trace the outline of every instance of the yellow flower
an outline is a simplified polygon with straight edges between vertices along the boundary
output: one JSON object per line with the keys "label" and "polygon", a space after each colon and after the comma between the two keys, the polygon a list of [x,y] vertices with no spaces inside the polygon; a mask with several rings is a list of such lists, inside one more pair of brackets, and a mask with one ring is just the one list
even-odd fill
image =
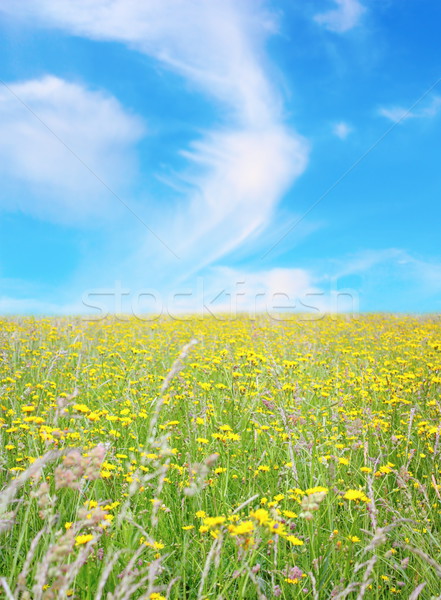
{"label": "yellow flower", "polygon": [[203,523],[210,528],[213,528],[223,524],[225,522],[226,518],[223,516],[220,516],[216,517],[208,517],[204,518]]}
{"label": "yellow flower", "polygon": [[269,519],[269,514],[267,510],[263,509],[257,509],[257,510],[251,513],[251,517],[252,517],[261,525],[263,525],[267,523]]}
{"label": "yellow flower", "polygon": [[381,466],[379,469],[379,472],[382,474],[389,474],[392,470],[389,462],[388,465]]}
{"label": "yellow flower", "polygon": [[348,500],[357,501],[355,502],[362,501],[368,503],[371,501],[361,490],[355,490],[351,489],[347,491],[343,497]]}
{"label": "yellow flower", "polygon": [[94,538],[95,537],[91,534],[83,534],[85,535],[80,535],[75,538],[75,545],[77,546],[85,544],[93,540]]}
{"label": "yellow flower", "polygon": [[283,510],[285,511],[282,511],[283,516],[287,517],[288,518],[297,518],[298,516],[295,512],[287,510]]}
{"label": "yellow flower", "polygon": [[292,535],[288,535],[285,539],[294,545],[300,546],[304,544],[304,542],[298,538]]}
{"label": "yellow flower", "polygon": [[154,541],[156,542],[153,542],[152,547],[157,550],[160,550],[164,548],[166,546],[163,543]]}
{"label": "yellow flower", "polygon": [[305,489],[305,494],[309,496],[310,495],[318,493],[322,493],[327,494],[329,490],[328,489],[328,488],[320,486],[315,486],[317,487],[310,488],[306,490]]}
{"label": "yellow flower", "polygon": [[76,404],[71,408],[76,411],[78,412],[87,413],[91,412],[90,408],[86,405],[84,404]]}
{"label": "yellow flower", "polygon": [[73,523],[71,522],[66,522],[64,525],[65,529],[67,530],[71,528]]}
{"label": "yellow flower", "polygon": [[272,520],[267,525],[267,526],[271,532],[280,535],[280,536],[284,536],[285,532],[285,525],[282,523],[278,521]]}
{"label": "yellow flower", "polygon": [[252,521],[245,521],[237,525],[230,525],[228,529],[229,529],[230,534],[233,536],[243,535],[247,535],[253,532],[254,528],[254,525]]}

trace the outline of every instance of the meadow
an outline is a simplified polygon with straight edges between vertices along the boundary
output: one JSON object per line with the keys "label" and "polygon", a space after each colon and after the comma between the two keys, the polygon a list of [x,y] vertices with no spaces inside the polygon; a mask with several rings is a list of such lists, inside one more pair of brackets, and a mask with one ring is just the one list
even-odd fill
{"label": "meadow", "polygon": [[318,320],[284,316],[286,320],[204,318],[143,320],[109,318],[95,322],[77,318],[48,319],[22,318],[0,320],[0,433],[1,437],[0,504],[0,596],[12,600],[54,600],[60,598],[119,600],[138,597],[151,600],[304,599],[441,599],[441,323],[438,317],[371,315],[356,318],[328,316]]}

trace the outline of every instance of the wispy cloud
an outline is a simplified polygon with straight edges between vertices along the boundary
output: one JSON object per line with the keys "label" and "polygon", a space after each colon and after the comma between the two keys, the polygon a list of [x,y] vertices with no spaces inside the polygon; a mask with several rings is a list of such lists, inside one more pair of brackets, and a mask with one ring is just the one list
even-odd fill
{"label": "wispy cloud", "polygon": [[[407,307],[406,310],[411,310],[419,312],[426,310],[428,304],[432,306],[436,303],[440,306],[441,300],[441,264],[439,259],[424,259],[415,256],[404,249],[396,248],[386,248],[377,250],[365,250],[356,254],[334,262],[334,266],[330,268],[333,280],[343,280],[348,277],[355,275],[360,276],[360,306],[362,310],[369,310],[373,303],[381,310],[391,310],[394,304],[396,310],[401,308],[400,304]],[[388,289],[384,291],[384,282],[387,282]]]}
{"label": "wispy cloud", "polygon": [[[195,312],[206,314],[225,314],[234,315],[244,311],[250,314],[265,313],[273,317],[288,312],[300,312],[306,314],[308,320],[323,317],[324,313],[347,312],[358,308],[357,299],[346,293],[340,293],[326,285],[321,285],[312,272],[302,268],[277,268],[256,270],[238,269],[227,267],[211,267],[190,286],[183,286],[164,297],[158,295],[150,297],[149,309],[179,317],[182,313]],[[131,299],[128,293],[126,308],[130,309],[138,305],[138,298],[143,295],[135,293]],[[100,298],[93,306],[98,307]]]}
{"label": "wispy cloud", "polygon": [[179,74],[196,90],[202,93],[219,108],[219,124],[182,150],[189,167],[178,175],[188,190],[184,203],[181,197],[170,212],[157,206],[152,226],[158,234],[177,241],[172,249],[182,258],[179,264],[172,263],[169,256],[156,254],[147,241],[127,261],[131,272],[146,276],[146,263],[152,276],[152,263],[159,277],[166,269],[169,278],[175,276],[184,277],[225,256],[266,226],[280,199],[306,167],[309,149],[306,140],[284,123],[283,99],[273,84],[270,65],[265,50],[265,40],[275,29],[274,19],[261,3],[249,0],[214,2],[199,0],[83,0],[73,4],[67,0],[23,0],[14,11],[3,4],[2,9],[46,27],[58,27],[70,33],[98,40],[119,41],[140,52],[150,55],[166,68]]}
{"label": "wispy cloud", "polygon": [[16,17],[28,18],[43,26],[61,28],[70,33],[99,40],[117,40],[152,56],[193,82],[207,93],[231,106],[241,121],[258,122],[262,123],[281,107],[269,81],[260,65],[260,59],[264,59],[262,41],[274,27],[274,22],[270,14],[263,9],[261,2],[244,1],[240,3],[229,0],[222,2],[208,2],[200,0],[80,0],[74,4],[68,0],[24,0],[15,8],[4,3],[0,8]]}
{"label": "wispy cloud", "polygon": [[322,25],[329,30],[338,33],[343,33],[352,29],[360,23],[362,17],[366,11],[366,8],[357,0],[334,0],[334,4],[338,6],[335,8],[315,15],[314,19],[318,24]]}
{"label": "wispy cloud", "polygon": [[0,86],[0,172],[3,178],[2,191],[0,195],[0,209],[17,210],[40,217],[63,222],[70,221],[82,222],[92,216],[109,213],[109,205],[115,202],[97,178],[76,158],[75,154],[99,177],[104,179],[108,185],[117,188],[125,184],[134,171],[132,146],[142,136],[144,127],[140,119],[126,112],[116,99],[102,92],[89,90],[77,83],[71,83],[52,75],[38,79]]}
{"label": "wispy cloud", "polygon": [[382,107],[378,110],[378,114],[396,123],[411,119],[416,119],[432,118],[436,116],[441,109],[441,96],[432,96],[430,102],[425,106],[412,110],[410,110],[400,106]]}
{"label": "wispy cloud", "polygon": [[335,123],[332,130],[334,135],[342,140],[346,139],[348,136],[353,130],[351,126],[347,123],[342,121],[341,122]]}
{"label": "wispy cloud", "polygon": [[275,312],[287,309],[305,311],[308,303],[319,290],[313,282],[312,275],[306,270],[298,268],[277,268],[265,270],[250,271],[223,267],[217,267],[208,272],[204,279],[207,299],[211,299],[211,305],[214,312],[232,311]]}

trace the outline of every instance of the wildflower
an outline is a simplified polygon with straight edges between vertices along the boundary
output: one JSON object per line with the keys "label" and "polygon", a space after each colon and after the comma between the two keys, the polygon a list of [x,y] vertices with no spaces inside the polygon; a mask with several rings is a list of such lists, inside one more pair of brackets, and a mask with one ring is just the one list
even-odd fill
{"label": "wildflower", "polygon": [[320,486],[315,486],[317,487],[310,488],[306,490],[305,489],[305,494],[309,496],[316,494],[320,494],[318,493],[325,495],[329,492],[328,488]]}
{"label": "wildflower", "polygon": [[285,537],[286,540],[292,544],[298,546],[304,545],[304,542],[295,536],[293,535],[289,535]]}
{"label": "wildflower", "polygon": [[210,528],[214,528],[224,523],[226,519],[224,516],[219,516],[217,517],[208,517],[204,518],[203,523]]}
{"label": "wildflower", "polygon": [[306,577],[300,568],[296,566],[293,566],[295,567],[285,569],[284,573],[287,577],[287,578],[292,580],[294,579],[298,581],[299,580],[304,577]]}
{"label": "wildflower", "polygon": [[253,532],[254,528],[254,525],[252,521],[244,521],[236,526],[234,525],[230,525],[228,529],[229,529],[230,534],[233,536],[244,535],[248,535]]}
{"label": "wildflower", "polygon": [[156,550],[160,550],[164,548],[165,546],[164,544],[160,542],[154,541],[152,545],[152,547]]}
{"label": "wildflower", "polygon": [[267,525],[267,526],[271,532],[282,536],[285,534],[285,525],[282,523],[278,521],[272,520]]}
{"label": "wildflower", "polygon": [[87,405],[83,404],[76,404],[71,408],[76,411],[78,412],[87,413],[91,412],[91,410]]}
{"label": "wildflower", "polygon": [[267,510],[263,509],[258,509],[250,514],[260,525],[263,525],[267,523],[269,519],[269,514]]}
{"label": "wildflower", "polygon": [[379,468],[379,472],[382,474],[389,474],[391,471],[392,473],[392,468],[394,465],[390,463],[386,464],[388,465],[384,465]]}
{"label": "wildflower", "polygon": [[350,489],[344,494],[343,498],[348,500],[355,501],[355,502],[362,501],[368,503],[371,501],[362,491]]}
{"label": "wildflower", "polygon": [[93,540],[94,538],[95,537],[91,534],[83,534],[85,535],[80,535],[75,538],[75,544],[76,546],[83,545]]}

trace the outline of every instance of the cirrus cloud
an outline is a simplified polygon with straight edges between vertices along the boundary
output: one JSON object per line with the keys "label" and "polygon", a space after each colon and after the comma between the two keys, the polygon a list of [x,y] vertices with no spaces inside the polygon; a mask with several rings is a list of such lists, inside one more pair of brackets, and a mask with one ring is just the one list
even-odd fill
{"label": "cirrus cloud", "polygon": [[336,33],[343,33],[349,31],[359,24],[362,17],[366,10],[366,8],[357,0],[334,0],[337,7],[328,11],[315,15],[314,19],[318,24],[322,25],[327,29]]}
{"label": "cirrus cloud", "polygon": [[[170,252],[156,246],[148,235],[140,239],[136,251],[123,258],[125,276],[133,281],[151,280],[156,285],[184,280],[237,249],[248,239],[265,229],[284,195],[307,166],[309,151],[308,141],[286,123],[282,95],[275,84],[271,65],[266,53],[265,42],[276,29],[275,19],[262,3],[249,0],[214,2],[199,0],[80,0],[74,4],[67,0],[23,0],[13,10],[9,4],[1,4],[0,9],[12,18],[46,28],[56,28],[73,35],[100,41],[116,41],[153,58],[163,70],[177,73],[192,90],[203,95],[218,110],[218,117],[211,129],[201,132],[195,124],[193,141],[179,151],[187,160],[187,166],[175,175],[175,188],[185,188],[185,197],[170,197],[164,206],[160,201],[149,209],[149,224],[161,239],[173,240],[172,251],[181,259],[178,263]],[[143,165],[152,172],[156,165]]]}

